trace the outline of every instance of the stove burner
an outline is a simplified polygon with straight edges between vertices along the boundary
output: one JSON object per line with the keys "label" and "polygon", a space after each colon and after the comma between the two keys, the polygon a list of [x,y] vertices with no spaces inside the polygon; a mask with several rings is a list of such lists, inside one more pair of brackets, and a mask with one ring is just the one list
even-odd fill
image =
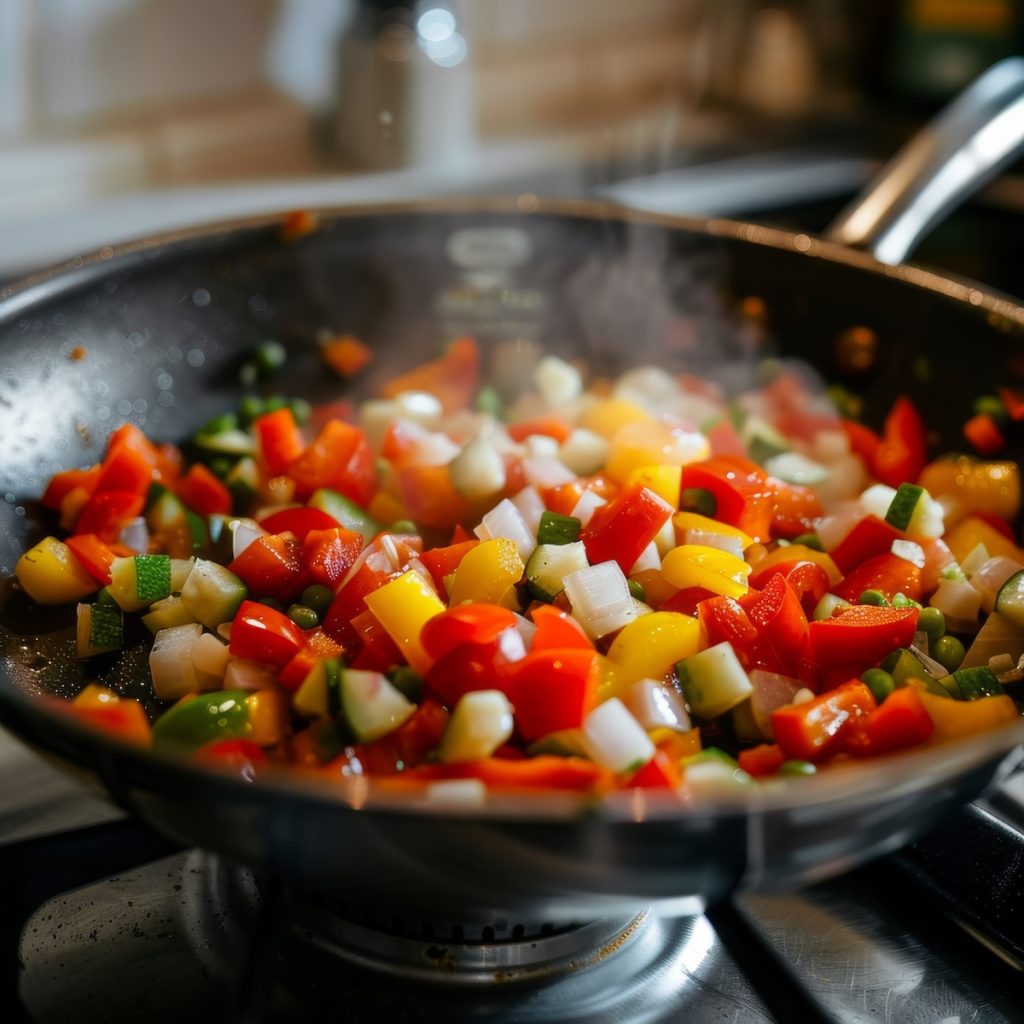
{"label": "stove burner", "polygon": [[[634,941],[650,921],[646,910],[621,918],[582,922],[527,924],[498,919],[489,924],[445,922],[350,908],[339,913],[294,896],[289,909],[285,942],[289,959],[307,959],[310,952],[363,969],[421,983],[461,986],[503,985],[540,983],[566,973],[577,973],[604,962]],[[260,911],[261,890],[247,870],[233,867],[209,852],[191,852],[184,875],[189,911],[198,924],[197,933],[208,938],[197,951],[219,959],[217,946],[208,942],[209,934],[224,933],[232,946],[249,935]]]}

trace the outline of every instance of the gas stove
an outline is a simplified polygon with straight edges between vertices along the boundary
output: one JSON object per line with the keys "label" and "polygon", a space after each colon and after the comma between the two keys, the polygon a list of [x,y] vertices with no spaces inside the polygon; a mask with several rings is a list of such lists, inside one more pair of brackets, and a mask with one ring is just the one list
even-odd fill
{"label": "gas stove", "polygon": [[497,921],[490,925],[418,920],[309,904],[273,879],[259,878],[202,850],[180,850],[110,807],[6,736],[0,754],[6,778],[19,781],[0,797],[0,868],[7,890],[0,909],[3,973],[0,1020],[35,1022],[209,1019],[274,1023],[307,1020],[311,1011],[348,1021],[670,1021],[971,1021],[980,1024],[1020,1021],[1024,950],[1024,886],[1017,869],[1024,855],[1024,837],[1007,819],[1023,820],[1020,785],[1007,787],[988,807],[974,806],[938,834],[898,855],[796,894],[746,896],[730,913],[688,918],[657,918],[642,907],[618,919],[599,921]]}

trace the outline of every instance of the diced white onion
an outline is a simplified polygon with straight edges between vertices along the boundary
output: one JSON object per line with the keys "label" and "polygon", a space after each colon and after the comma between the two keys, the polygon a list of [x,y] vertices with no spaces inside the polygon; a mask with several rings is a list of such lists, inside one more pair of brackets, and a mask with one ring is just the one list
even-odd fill
{"label": "diced white onion", "polygon": [[683,531],[682,544],[695,544],[715,548],[729,553],[740,559],[743,559],[743,548],[742,543],[738,537],[717,532],[695,528],[689,528]]}
{"label": "diced white onion", "polygon": [[192,647],[191,654],[192,660],[198,672],[222,680],[224,676],[231,657],[227,645],[211,633],[203,633],[195,642]]}
{"label": "diced white onion", "polygon": [[870,477],[860,457],[854,454],[848,454],[831,463],[829,476],[816,486],[815,491],[816,495],[828,512],[833,512],[837,504],[857,497],[869,482]]}
{"label": "diced white onion", "polygon": [[618,698],[612,698],[595,708],[587,717],[582,726],[584,744],[591,759],[603,767],[617,773],[638,768],[645,764],[655,755],[654,745],[642,727]]}
{"label": "diced white onion", "polygon": [[424,801],[433,806],[456,807],[477,807],[485,805],[488,792],[486,786],[480,779],[468,779],[445,780],[431,783],[425,788]]}
{"label": "diced white onion", "polygon": [[632,575],[647,570],[658,570],[661,566],[661,559],[656,544],[652,541],[647,545],[631,568],[630,573]]}
{"label": "diced white onion", "polygon": [[454,763],[477,760],[489,757],[512,736],[513,728],[513,708],[504,693],[498,690],[482,690],[467,693],[460,698],[455,706],[441,741],[439,753],[440,760],[445,763]]}
{"label": "diced white onion", "polygon": [[529,650],[532,645],[533,640],[537,630],[537,626],[534,622],[522,615],[516,613],[516,627],[522,640],[525,650]]}
{"label": "diced white onion", "polygon": [[610,448],[609,442],[602,436],[592,431],[577,427],[559,448],[558,456],[561,462],[577,475],[586,476],[598,472],[606,463]]}
{"label": "diced white onion", "polygon": [[224,675],[224,688],[251,691],[276,688],[277,683],[276,673],[272,667],[242,658],[232,657],[226,667]]}
{"label": "diced white onion", "polygon": [[406,391],[398,394],[393,400],[397,416],[410,420],[430,429],[437,428],[443,413],[443,407],[437,396],[429,392],[417,391]]}
{"label": "diced white onion", "polygon": [[606,504],[606,500],[592,491],[588,490],[583,492],[572,510],[571,515],[579,520],[584,527],[588,525],[596,509]]}
{"label": "diced white onion", "polygon": [[545,507],[544,501],[535,487],[526,487],[510,499],[523,517],[529,530],[536,535]]}
{"label": "diced white onion", "polygon": [[578,398],[582,394],[583,384],[579,371],[569,363],[553,355],[547,355],[539,361],[533,373],[533,380],[544,401],[549,408],[558,408]]}
{"label": "diced white onion", "polygon": [[883,484],[875,484],[864,491],[860,498],[860,503],[866,513],[875,515],[879,518],[884,519],[896,494],[896,489]]}
{"label": "diced white onion", "polygon": [[622,374],[615,383],[613,390],[613,397],[644,407],[651,407],[660,412],[660,405],[680,396],[681,391],[678,379],[660,367],[652,366],[641,366],[630,370]]}
{"label": "diced white onion", "polygon": [[230,520],[228,527],[232,534],[232,553],[234,558],[238,558],[251,544],[259,538],[267,535],[267,531],[252,519],[244,518]]}
{"label": "diced white onion", "polygon": [[982,609],[987,612],[992,612],[1000,588],[1009,578],[1024,567],[1015,560],[1006,556],[992,557],[971,575],[970,584],[981,596]]}
{"label": "diced white onion", "polygon": [[556,487],[576,480],[576,474],[556,458],[524,458],[522,464],[523,472],[529,484],[538,487]]}
{"label": "diced white onion", "polygon": [[708,758],[687,765],[684,778],[684,785],[690,796],[697,801],[711,799],[719,795],[728,796],[751,784],[750,776],[742,770],[722,760]]}
{"label": "diced white onion", "polygon": [[502,631],[497,638],[499,651],[510,663],[520,660],[526,656],[527,644],[517,625],[513,626]]}
{"label": "diced white onion", "polygon": [[996,674],[1006,673],[1011,671],[1017,666],[1014,659],[1010,654],[1002,653],[989,658],[988,668]]}
{"label": "diced white onion", "polygon": [[961,565],[961,571],[969,578],[989,560],[990,556],[987,547],[983,543],[979,543],[970,551]]}
{"label": "diced white onion", "polygon": [[559,449],[558,443],[553,437],[542,434],[533,434],[527,436],[524,442],[525,456],[532,459],[558,459]]}
{"label": "diced white onion", "polygon": [[926,557],[923,548],[915,542],[902,539],[897,539],[892,542],[891,549],[891,553],[896,556],[909,562],[919,568],[924,568]]}
{"label": "diced white onion", "polygon": [[770,475],[792,484],[804,486],[816,486],[828,477],[829,471],[825,466],[797,452],[785,452],[767,459],[764,463],[764,468]]}
{"label": "diced white onion", "polygon": [[510,499],[504,499],[486,514],[481,522],[474,530],[475,535],[482,540],[505,538],[514,541],[524,564],[536,546],[536,540],[534,532],[530,530],[523,516]]}
{"label": "diced white onion", "polygon": [[628,588],[628,582],[620,567],[613,560],[581,569],[566,575],[563,581],[566,593],[571,604],[574,616],[591,636],[599,638],[624,626],[638,615]]}
{"label": "diced white onion", "polygon": [[813,455],[823,463],[829,465],[836,463],[850,454],[849,440],[845,432],[841,430],[824,429],[817,432],[813,439]]}
{"label": "diced white onion", "polygon": [[677,545],[676,532],[672,517],[669,517],[659,530],[654,539],[654,543],[657,549],[659,555],[662,559]]}
{"label": "diced white onion", "polygon": [[154,695],[159,700],[175,700],[186,694],[200,692],[200,683],[192,659],[192,648],[202,633],[202,626],[197,622],[161,630],[157,633],[149,657],[149,663]]}
{"label": "diced white onion", "polygon": [[943,612],[947,619],[977,621],[981,606],[981,595],[971,584],[965,581],[941,580],[928,603]]}
{"label": "diced white onion", "polygon": [[149,533],[145,518],[140,516],[128,521],[121,529],[118,536],[119,542],[133,552],[140,554],[147,553],[149,546]]}
{"label": "diced white onion", "polygon": [[463,496],[472,501],[488,498],[501,492],[505,486],[506,474],[504,460],[489,441],[479,436],[469,441],[449,464],[449,473],[453,486]]}
{"label": "diced white onion", "polygon": [[676,690],[659,681],[651,679],[641,679],[627,688],[622,696],[622,700],[627,709],[644,729],[668,728],[681,732],[689,731],[692,727],[692,722],[682,699]]}
{"label": "diced white onion", "polygon": [[455,443],[444,433],[429,430],[414,421],[406,420],[396,421],[409,445],[408,458],[410,462],[423,466],[442,466],[451,463],[461,452],[460,446]]}

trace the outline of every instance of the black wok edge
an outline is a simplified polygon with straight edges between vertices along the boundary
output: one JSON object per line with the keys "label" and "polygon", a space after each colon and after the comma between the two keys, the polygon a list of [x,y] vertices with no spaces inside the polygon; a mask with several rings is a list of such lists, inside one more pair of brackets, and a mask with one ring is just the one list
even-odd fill
{"label": "black wok edge", "polygon": [[[377,349],[379,361],[413,362],[456,331],[472,331],[485,348],[511,336],[584,357],[605,372],[647,361],[671,369],[720,369],[722,355],[754,357],[771,351],[762,323],[739,315],[737,299],[758,296],[780,354],[804,358],[825,375],[857,388],[876,419],[899,392],[915,396],[940,447],[956,446],[973,398],[999,384],[1024,384],[1024,308],[971,283],[907,266],[888,266],[844,246],[744,224],[639,215],[604,204],[472,201],[321,211],[317,232],[284,244],[274,216],[160,237],[96,253],[0,293],[0,435],[6,440],[0,475],[0,571],[8,575],[28,540],[43,528],[30,501],[56,469],[94,461],[112,427],[127,417],[159,439],[178,439],[239,398],[238,365],[255,342],[272,335],[290,345],[289,363],[273,390],[326,399],[339,387],[321,372],[314,335],[322,327],[354,331]],[[172,839],[213,849],[259,870],[272,872],[331,905],[382,905],[452,919],[570,920],[652,903],[665,912],[691,912],[737,888],[793,886],[849,868],[919,836],[1017,766],[1024,723],[976,740],[683,807],[639,793],[597,808],[552,796],[496,798],[485,808],[440,808],[396,800],[370,804],[359,781],[319,788],[288,777],[251,784],[111,741],[80,727],[35,697],[76,693],[82,678],[68,630],[52,633],[8,592],[0,632],[0,722]],[[842,376],[836,340],[852,326],[867,327],[879,338],[878,362],[868,374]],[[126,694],[142,695],[139,676],[144,650],[101,664],[102,678]],[[77,345],[88,351],[82,360],[68,358]]]}

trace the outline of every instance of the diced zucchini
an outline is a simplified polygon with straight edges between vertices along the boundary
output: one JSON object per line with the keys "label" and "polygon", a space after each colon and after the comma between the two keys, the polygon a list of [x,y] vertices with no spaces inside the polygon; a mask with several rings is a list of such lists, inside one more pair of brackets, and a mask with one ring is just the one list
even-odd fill
{"label": "diced zucchini", "polygon": [[121,609],[114,603],[103,603],[99,604],[78,604],[77,609],[77,624],[76,647],[77,656],[81,659],[89,658],[97,654],[119,649],[123,644],[123,619]]}
{"label": "diced zucchini", "polygon": [[335,518],[341,526],[361,534],[368,544],[384,527],[357,504],[346,497],[329,489],[321,488],[313,493],[308,503],[312,507],[320,509]]}
{"label": "diced zucchini", "polygon": [[151,632],[155,634],[162,630],[195,622],[195,618],[180,595],[172,595],[164,600],[154,603],[146,614],[142,616],[142,621]]}
{"label": "diced zucchini", "polygon": [[742,424],[739,429],[740,435],[747,446],[749,457],[754,461],[762,465],[769,459],[788,452],[790,448],[784,437],[760,417],[751,414]]}
{"label": "diced zucchini", "polygon": [[753,686],[729,642],[725,641],[692,655],[677,664],[677,670],[684,695],[693,713],[704,719],[712,719],[732,709],[748,698],[753,692]]}
{"label": "diced zucchini", "polygon": [[999,590],[994,610],[1018,627],[1024,627],[1024,570],[1020,570],[1009,577]]}
{"label": "diced zucchini", "polygon": [[924,489],[918,485],[909,483],[902,483],[897,490],[886,513],[885,520],[899,530],[905,530],[909,527],[915,511],[924,493]]}
{"label": "diced zucchini", "polygon": [[337,716],[341,709],[341,687],[342,665],[340,659],[332,658],[318,661],[308,674],[293,698],[293,707],[299,714],[309,718],[325,718]]}
{"label": "diced zucchini", "polygon": [[527,562],[525,570],[525,580],[531,593],[540,601],[550,601],[564,589],[564,579],[566,575],[588,566],[585,548],[582,542],[559,544],[542,544],[537,546]]}
{"label": "diced zucchini", "polygon": [[121,608],[130,612],[137,611],[171,595],[171,559],[166,555],[137,555],[113,559],[111,566],[111,582],[108,588],[110,594]]}
{"label": "diced zucchini", "polygon": [[541,516],[537,532],[537,539],[538,545],[565,545],[573,543],[577,540],[581,529],[581,522],[577,517],[566,516],[550,511],[544,511]]}
{"label": "diced zucchini", "polygon": [[229,489],[235,502],[240,506],[247,504],[249,499],[256,493],[259,485],[259,469],[254,459],[247,456],[240,459],[225,477],[225,484]]}
{"label": "diced zucchini", "polygon": [[195,558],[191,557],[186,559],[171,559],[171,576],[170,585],[172,594],[179,594],[183,588],[185,583],[195,564]]}
{"label": "diced zucchini", "polygon": [[228,429],[213,433],[198,432],[193,439],[196,446],[206,451],[222,454],[244,456],[253,454],[255,447],[252,437],[245,431],[238,429]]}
{"label": "diced zucchini", "polygon": [[974,668],[960,669],[952,673],[952,677],[956,682],[963,699],[970,701],[992,696],[1004,696],[1005,692],[994,672],[986,666],[979,666]]}
{"label": "diced zucchini", "polygon": [[211,630],[232,619],[247,596],[247,588],[241,579],[224,567],[213,562],[198,558],[183,587],[181,596],[189,611],[196,620]]}
{"label": "diced zucchini", "polygon": [[415,711],[416,705],[407,700],[388,680],[383,674],[377,672],[347,669],[342,672],[341,685],[342,709],[346,722],[357,740],[361,742],[370,742],[398,729]]}
{"label": "diced zucchini", "polygon": [[908,680],[912,678],[919,679],[924,683],[927,690],[937,696],[953,696],[940,680],[930,673],[921,659],[912,649],[906,648],[899,651],[895,663],[890,671],[896,687],[901,688],[907,685]]}
{"label": "diced zucchini", "polygon": [[477,760],[489,757],[511,737],[513,729],[513,708],[504,693],[498,690],[480,690],[464,694],[456,704],[440,744],[439,757],[442,762],[451,763]]}

